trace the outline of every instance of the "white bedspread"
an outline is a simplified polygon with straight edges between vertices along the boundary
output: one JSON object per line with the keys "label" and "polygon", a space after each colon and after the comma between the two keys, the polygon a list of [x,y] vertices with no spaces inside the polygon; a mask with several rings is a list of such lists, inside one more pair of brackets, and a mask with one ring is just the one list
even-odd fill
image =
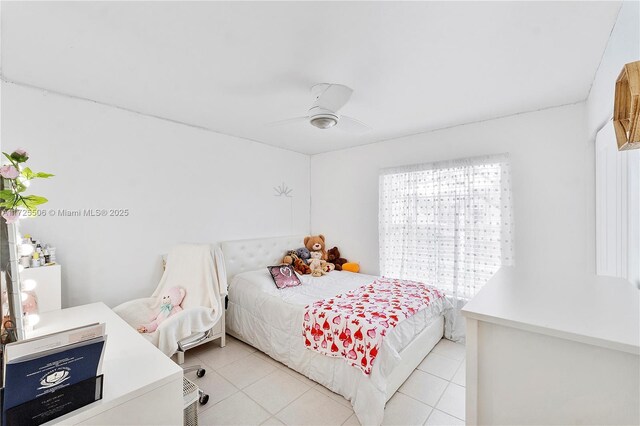
{"label": "white bedspread", "polygon": [[304,307],[312,302],[349,291],[376,280],[375,276],[339,271],[334,271],[325,276],[316,278],[306,275],[301,277],[302,285],[278,290],[266,268],[236,275],[229,286],[229,306],[227,312],[227,329],[233,334],[281,362],[350,400],[360,422],[365,425],[381,424],[387,395],[387,377],[402,360],[399,354],[426,327],[445,313],[444,300],[438,300],[425,309],[399,323],[385,338],[371,374],[367,377],[360,370],[349,365],[344,359],[329,357],[305,348],[302,333]]}

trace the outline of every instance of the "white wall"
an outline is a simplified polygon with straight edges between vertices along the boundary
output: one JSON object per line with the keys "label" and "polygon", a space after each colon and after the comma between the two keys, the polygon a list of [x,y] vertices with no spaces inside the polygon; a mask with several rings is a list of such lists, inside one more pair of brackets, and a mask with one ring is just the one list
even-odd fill
{"label": "white wall", "polygon": [[[102,300],[111,306],[126,300],[150,295],[161,275],[161,255],[178,242],[214,242],[222,240],[305,233],[309,232],[309,156],[303,155],[238,138],[218,134],[82,100],[74,99],[16,85],[2,83],[2,150],[25,147],[33,157],[29,163],[33,169],[56,174],[52,180],[33,182],[32,192],[50,199],[44,210],[70,209],[130,209],[129,217],[45,217],[23,222],[23,230],[57,246],[59,262],[63,265],[63,306],[70,306]],[[293,199],[274,197],[273,187],[286,182],[293,190]]]}
{"label": "white wall", "polygon": [[624,64],[635,61],[640,60],[640,1],[624,1],[621,8],[617,19],[593,82],[587,101],[587,111],[589,136],[595,140],[595,135],[597,131],[606,121],[611,119],[613,111],[614,91],[615,82]]}
{"label": "white wall", "polygon": [[[600,273],[611,274],[625,278],[640,285],[640,150],[619,152],[614,148],[616,144],[611,131],[601,135],[597,152],[596,149],[596,133],[605,123],[610,122],[613,112],[614,92],[615,82],[624,64],[640,60],[640,3],[628,1],[623,3],[596,75],[586,104],[589,145],[589,157],[594,159],[590,167],[597,170],[593,184],[598,186],[598,197],[589,201],[596,206],[599,216],[592,219],[597,234],[595,254]],[[602,268],[602,265],[617,265],[617,267]],[[605,136],[609,140],[601,140]]]}
{"label": "white wall", "polygon": [[380,168],[507,152],[511,155],[515,226],[515,248],[516,264],[520,267],[535,272],[539,268],[547,268],[560,265],[586,270],[594,270],[593,257],[587,255],[587,228],[593,224],[587,222],[587,194],[594,187],[586,185],[590,175],[585,171],[587,147],[585,106],[581,103],[451,128],[319,155],[311,156],[311,207],[312,233],[325,233],[330,245],[335,244],[340,247],[343,255],[350,260],[359,261],[364,272],[378,274],[378,175]]}

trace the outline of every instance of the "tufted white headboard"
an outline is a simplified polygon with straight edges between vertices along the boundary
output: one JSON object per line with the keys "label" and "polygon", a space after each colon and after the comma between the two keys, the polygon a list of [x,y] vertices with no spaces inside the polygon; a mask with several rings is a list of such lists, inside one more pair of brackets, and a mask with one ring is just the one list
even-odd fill
{"label": "tufted white headboard", "polygon": [[235,275],[243,272],[257,270],[272,265],[276,265],[281,261],[287,250],[296,249],[303,246],[304,236],[300,235],[298,236],[275,237],[269,238],[240,240],[220,242],[220,247],[224,257],[224,261],[226,272],[227,282],[230,283]]}

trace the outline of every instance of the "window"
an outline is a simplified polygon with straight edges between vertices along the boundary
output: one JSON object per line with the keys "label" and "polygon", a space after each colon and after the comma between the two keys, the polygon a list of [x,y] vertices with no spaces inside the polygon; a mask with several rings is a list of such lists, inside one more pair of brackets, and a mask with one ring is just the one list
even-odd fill
{"label": "window", "polygon": [[509,157],[505,155],[473,158],[383,170],[380,176],[379,224],[380,262],[381,275],[419,281],[434,285],[457,298],[470,299],[502,265],[512,264],[513,254],[513,230]]}

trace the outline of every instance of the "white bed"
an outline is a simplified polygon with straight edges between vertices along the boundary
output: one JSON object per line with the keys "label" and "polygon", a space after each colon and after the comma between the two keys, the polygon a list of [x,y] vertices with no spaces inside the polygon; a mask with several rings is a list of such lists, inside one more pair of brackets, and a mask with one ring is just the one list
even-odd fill
{"label": "white bed", "polygon": [[278,264],[286,250],[300,246],[303,240],[301,236],[251,240],[231,241],[221,243],[227,277],[229,302],[226,318],[227,332],[267,354],[273,358],[350,400],[360,422],[365,425],[380,424],[383,417],[384,405],[422,360],[442,337],[444,321],[444,302],[440,301],[401,322],[385,338],[370,376],[365,376],[360,369],[350,366],[344,359],[326,356],[305,348],[302,332],[304,307],[312,302],[352,290],[373,281],[375,276],[339,271],[334,271],[323,277],[301,276],[302,286],[277,290],[266,266]]}

